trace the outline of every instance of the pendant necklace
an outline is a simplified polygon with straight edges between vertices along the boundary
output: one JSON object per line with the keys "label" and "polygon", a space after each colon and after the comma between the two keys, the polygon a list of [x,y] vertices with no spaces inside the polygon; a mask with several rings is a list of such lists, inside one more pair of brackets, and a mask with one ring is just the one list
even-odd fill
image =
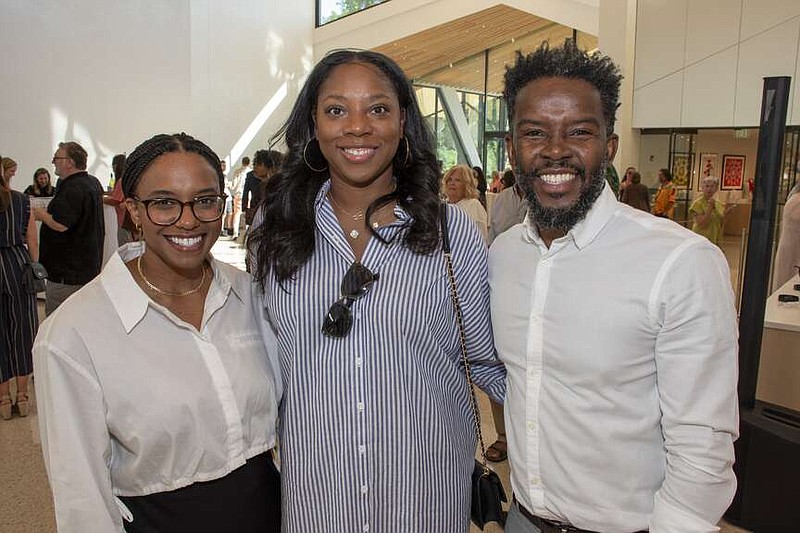
{"label": "pendant necklace", "polygon": [[147,286],[148,288],[161,295],[173,297],[180,297],[189,295],[198,292],[204,284],[206,277],[206,266],[204,261],[202,268],[202,276],[200,282],[196,287],[186,291],[180,292],[170,292],[162,290],[150,282],[144,275],[141,265],[141,255],[138,256],[136,265],[138,273]]}
{"label": "pendant necklace", "polygon": [[[350,213],[342,207],[340,203],[335,198],[329,190],[328,196],[332,202],[341,212],[350,217],[353,221],[358,222],[364,220],[364,209],[359,209],[354,213]],[[358,239],[361,235],[360,230],[353,228],[349,233],[350,238],[354,240]],[[379,227],[379,223],[376,221],[372,223],[372,227],[376,229]],[[387,204],[376,210],[374,214],[379,214]]]}

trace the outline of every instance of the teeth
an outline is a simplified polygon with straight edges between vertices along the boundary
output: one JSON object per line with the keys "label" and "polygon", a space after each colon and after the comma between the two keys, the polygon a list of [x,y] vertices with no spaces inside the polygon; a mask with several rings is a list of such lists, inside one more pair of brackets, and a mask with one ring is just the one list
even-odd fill
{"label": "teeth", "polygon": [[372,148],[350,148],[343,150],[347,153],[354,156],[363,156],[368,154],[372,152]]}
{"label": "teeth", "polygon": [[198,236],[198,237],[185,238],[177,237],[167,237],[171,242],[175,243],[180,246],[185,247],[190,247],[195,246],[201,242],[202,237]]}
{"label": "teeth", "polygon": [[552,185],[556,185],[568,182],[577,176],[574,174],[569,174],[566,173],[562,174],[544,174],[539,176],[544,182]]}

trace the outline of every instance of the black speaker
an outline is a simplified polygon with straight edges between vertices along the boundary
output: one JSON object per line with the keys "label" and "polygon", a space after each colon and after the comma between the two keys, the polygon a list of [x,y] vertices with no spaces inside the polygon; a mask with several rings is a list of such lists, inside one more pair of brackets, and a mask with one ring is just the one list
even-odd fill
{"label": "black speaker", "polygon": [[800,532],[800,459],[800,413],[780,406],[757,401],[753,409],[741,412],[740,437],[735,444],[737,463],[734,468],[737,474],[738,486],[734,501],[726,514],[726,519],[733,524],[758,533]]}
{"label": "black speaker", "polygon": [[768,277],[766,273],[770,271],[771,253],[790,81],[788,77],[764,78],[755,183],[739,322],[739,367],[740,437],[735,444],[736,461],[734,468],[738,482],[736,495],[725,516],[730,522],[755,532],[800,532],[800,413],[784,407],[755,401],[767,292]]}

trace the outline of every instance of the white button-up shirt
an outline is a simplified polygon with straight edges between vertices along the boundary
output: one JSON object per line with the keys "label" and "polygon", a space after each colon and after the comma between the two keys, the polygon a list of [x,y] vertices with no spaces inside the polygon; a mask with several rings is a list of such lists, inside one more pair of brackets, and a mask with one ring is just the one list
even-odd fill
{"label": "white button-up shirt", "polygon": [[221,478],[254,457],[274,447],[279,377],[275,352],[274,337],[267,331],[262,333],[261,298],[248,275],[228,265],[211,260],[214,276],[209,290],[199,331],[147,297],[123,264],[143,252],[143,244],[133,243],[118,249],[100,275],[64,303],[41,325],[34,347],[37,401],[44,458],[54,496],[57,526],[60,532],[100,532],[121,531],[125,508],[115,496],[138,496],[173,490],[198,482]]}
{"label": "white button-up shirt", "polygon": [[493,326],[497,350],[508,371],[505,411],[513,492],[522,505],[536,514],[594,531],[711,532],[730,502],[735,490],[733,442],[738,432],[737,396],[737,325],[728,265],[719,249],[707,240],[671,222],[618,203],[607,185],[586,218],[548,248],[528,220],[497,237],[490,251],[490,282]]}

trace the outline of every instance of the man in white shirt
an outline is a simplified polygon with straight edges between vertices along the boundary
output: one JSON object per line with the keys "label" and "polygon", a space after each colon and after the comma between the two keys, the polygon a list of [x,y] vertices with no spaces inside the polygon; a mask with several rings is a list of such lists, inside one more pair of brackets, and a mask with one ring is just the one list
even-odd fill
{"label": "man in white shirt", "polygon": [[528,56],[520,55],[506,73],[504,97],[508,105],[510,132],[505,143],[519,183],[529,205],[529,218],[496,238],[489,253],[492,319],[497,349],[508,370],[505,412],[514,500],[505,533],[567,531],[636,532],[712,532],[735,493],[733,442],[737,436],[737,327],[728,267],[721,250],[683,227],[619,203],[603,177],[616,152],[619,138],[613,133],[621,75],[609,58],[580,51],[569,40],[563,47],[551,49],[545,45]]}

